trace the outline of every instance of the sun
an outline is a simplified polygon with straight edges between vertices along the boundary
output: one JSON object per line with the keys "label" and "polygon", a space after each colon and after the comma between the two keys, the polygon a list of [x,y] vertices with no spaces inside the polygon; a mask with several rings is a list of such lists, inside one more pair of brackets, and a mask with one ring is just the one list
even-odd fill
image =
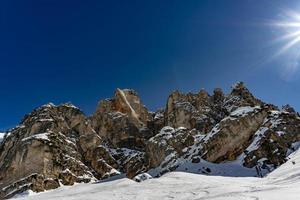
{"label": "sun", "polygon": [[280,49],[276,55],[278,56],[286,52],[294,47],[299,43],[300,43],[300,13],[290,10],[286,10],[283,14],[283,16],[284,20],[275,22],[276,23],[272,23],[272,25],[281,29],[285,33],[280,37],[275,40],[276,41],[281,41],[286,42],[284,46]]}

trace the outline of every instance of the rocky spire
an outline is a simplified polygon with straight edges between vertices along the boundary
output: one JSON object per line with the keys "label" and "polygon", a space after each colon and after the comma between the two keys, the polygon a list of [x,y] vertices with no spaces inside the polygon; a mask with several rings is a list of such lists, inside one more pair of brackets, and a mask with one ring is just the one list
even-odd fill
{"label": "rocky spire", "polygon": [[254,96],[248,89],[243,82],[238,82],[232,86],[232,90],[230,94],[226,96],[226,97],[224,100],[224,107],[230,112],[239,107],[246,106],[261,106],[265,105],[265,103],[254,97]]}
{"label": "rocky spire", "polygon": [[223,90],[220,88],[215,88],[213,92],[213,96],[212,96],[214,104],[219,104],[223,103],[225,97],[224,96]]}
{"label": "rocky spire", "polygon": [[142,103],[138,95],[134,90],[126,89],[117,89],[113,98],[104,100],[100,102],[96,112],[91,116],[92,123],[97,133],[106,139],[115,146],[133,146],[138,147],[143,146],[144,136],[139,132],[142,130],[147,132],[145,137],[149,137],[151,134],[147,128],[148,123],[153,120],[153,116]]}
{"label": "rocky spire", "polygon": [[150,115],[148,110],[147,109],[142,103],[137,93],[133,90],[126,89],[122,90],[121,89],[117,89],[115,93],[114,106],[117,110],[128,115],[132,120],[135,124],[137,127],[141,127],[146,126],[147,122],[151,120],[151,115]]}

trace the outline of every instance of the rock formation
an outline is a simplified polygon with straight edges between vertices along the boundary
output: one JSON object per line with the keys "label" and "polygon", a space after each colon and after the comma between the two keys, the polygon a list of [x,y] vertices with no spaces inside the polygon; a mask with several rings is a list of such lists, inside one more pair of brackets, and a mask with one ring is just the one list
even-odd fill
{"label": "rock formation", "polygon": [[77,108],[70,104],[55,105],[49,104],[40,107],[24,117],[20,124],[6,133],[0,145],[0,198],[8,198],[18,193],[28,190],[39,192],[56,188],[62,185],[72,185],[78,182],[90,182],[121,174],[138,181],[159,176],[169,171],[176,170],[190,170],[189,166],[197,167],[197,173],[216,174],[214,170],[206,166],[218,166],[224,163],[233,162],[245,169],[254,170],[257,176],[263,176],[285,162],[289,154],[298,148],[300,139],[300,117],[291,106],[287,105],[280,109],[273,105],[265,103],[253,96],[243,83],[239,82],[233,86],[232,91],[226,95],[219,88],[215,89],[211,95],[203,89],[196,94],[190,93],[185,94],[175,91],[168,97],[166,107],[155,112],[149,112],[143,104],[135,91],[126,89],[117,89],[113,98],[100,101],[96,111],[92,116],[87,117]]}
{"label": "rock formation", "polygon": [[139,149],[143,148],[145,145],[145,141],[152,136],[150,131],[147,127],[147,124],[153,119],[151,114],[141,102],[136,92],[132,90],[123,90],[117,89],[115,93],[115,97],[112,99],[107,99],[99,102],[99,104],[95,113],[91,118],[92,124],[96,131],[100,136],[105,138],[112,146],[117,147],[127,147]]}

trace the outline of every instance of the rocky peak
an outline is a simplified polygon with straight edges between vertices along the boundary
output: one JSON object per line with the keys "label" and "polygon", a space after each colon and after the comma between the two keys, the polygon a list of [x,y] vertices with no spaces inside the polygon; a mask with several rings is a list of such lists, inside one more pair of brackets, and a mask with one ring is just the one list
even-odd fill
{"label": "rocky peak", "polygon": [[222,89],[220,88],[215,88],[213,92],[213,96],[212,97],[214,104],[222,104],[224,100],[225,97]]}
{"label": "rocky peak", "polygon": [[195,100],[194,100],[196,105],[195,105],[198,110],[204,110],[211,105],[211,97],[207,91],[203,89],[201,89],[197,95],[194,95]]}
{"label": "rocky peak", "polygon": [[151,119],[151,115],[147,109],[142,103],[138,95],[134,90],[126,89],[120,90],[122,89],[117,89],[115,92],[114,98],[112,99],[108,99],[100,101],[99,105],[98,105],[96,113],[106,113],[119,112],[123,114],[127,115],[128,119],[129,117],[133,123],[138,127],[142,127],[146,125]]}
{"label": "rocky peak", "polygon": [[201,99],[205,100],[209,99],[210,95],[209,94],[205,89],[201,89],[198,94],[198,97]]}
{"label": "rocky peak", "polygon": [[252,106],[254,106],[258,104],[262,104],[262,102],[254,97],[253,95],[248,89],[243,82],[237,82],[232,88],[232,92],[231,90],[230,96],[234,96],[239,97],[243,100],[245,101]]}
{"label": "rocky peak", "polygon": [[195,128],[202,132],[206,132],[213,127],[211,126],[216,123],[220,120],[226,115],[225,111],[222,107],[223,105],[224,95],[221,89],[215,89],[213,96],[210,96],[208,92],[202,89],[196,94],[190,93],[184,94],[177,91],[172,93],[169,97],[167,103],[167,108],[165,114],[165,125],[171,126],[176,128],[179,127],[185,127],[189,129]]}
{"label": "rocky peak", "polygon": [[287,105],[282,106],[282,110],[290,113],[296,113],[295,109],[291,106],[289,104],[285,104]]}
{"label": "rocky peak", "polygon": [[153,116],[142,103],[137,93],[133,90],[126,89],[122,90],[121,89],[117,89],[113,98],[100,101],[99,105],[96,111],[91,118],[92,124],[97,133],[105,139],[111,144],[115,147],[119,146],[136,148],[144,146],[144,137],[150,137],[151,135],[150,130],[147,129],[148,124],[153,120]]}
{"label": "rocky peak", "polygon": [[232,90],[230,94],[226,96],[224,104],[224,107],[230,112],[234,110],[239,107],[246,106],[263,106],[265,103],[254,97],[254,96],[247,88],[244,84],[243,82],[238,82],[232,86]]}
{"label": "rocky peak", "polygon": [[137,93],[133,90],[126,89],[122,90],[121,89],[117,89],[115,93],[115,99],[114,101],[116,110],[121,111],[119,112],[126,113],[130,117],[137,127],[141,127],[146,126],[147,122],[151,120],[151,116],[146,108],[142,103]]}

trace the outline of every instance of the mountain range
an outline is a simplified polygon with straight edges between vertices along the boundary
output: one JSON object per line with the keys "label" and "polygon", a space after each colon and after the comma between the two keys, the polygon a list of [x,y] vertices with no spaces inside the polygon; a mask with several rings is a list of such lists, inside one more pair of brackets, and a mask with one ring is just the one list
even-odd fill
{"label": "mountain range", "polygon": [[[248,181],[250,185],[266,176],[272,176],[281,165],[286,165],[290,155],[295,153],[300,145],[300,116],[291,106],[286,105],[281,108],[257,99],[245,86],[243,82],[239,82],[233,85],[229,94],[224,94],[221,88],[215,89],[211,95],[203,89],[196,93],[182,93],[178,91],[172,92],[167,99],[165,108],[152,112],[145,107],[136,92],[130,89],[117,89],[113,98],[100,101],[95,112],[90,116],[86,116],[80,109],[69,103],[58,105],[50,103],[37,108],[23,118],[18,126],[6,132],[0,142],[0,199],[10,198],[31,191],[37,193],[73,185],[77,183],[91,183],[108,184],[106,180],[126,178],[140,183],[148,180],[153,183],[171,179],[181,184],[195,181],[201,184],[201,180],[223,181],[228,180],[233,181],[232,177],[243,177],[241,184]],[[85,184],[91,188],[90,192],[95,192],[92,184]],[[181,199],[193,199],[190,197],[182,198],[177,196]],[[203,179],[195,179],[196,175]],[[149,198],[155,198],[149,194]],[[117,183],[122,185],[122,181]]]}

